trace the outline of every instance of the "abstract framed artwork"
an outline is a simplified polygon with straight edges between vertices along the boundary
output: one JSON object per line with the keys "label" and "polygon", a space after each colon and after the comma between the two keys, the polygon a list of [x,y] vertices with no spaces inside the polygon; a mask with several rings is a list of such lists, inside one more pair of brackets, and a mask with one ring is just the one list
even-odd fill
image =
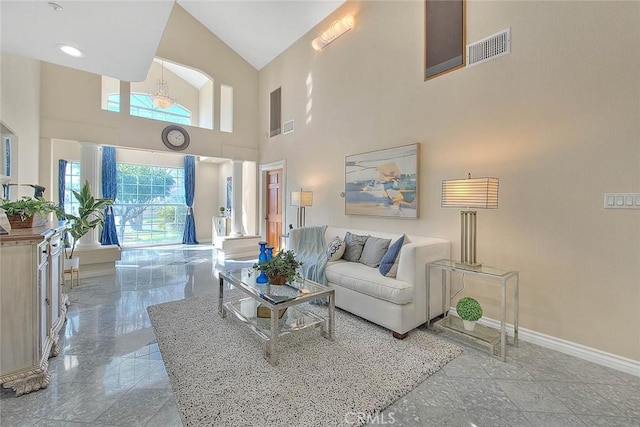
{"label": "abstract framed artwork", "polygon": [[419,171],[420,146],[418,143],[409,145],[345,156],[345,215],[359,215],[389,217],[404,219],[417,219],[419,214]]}

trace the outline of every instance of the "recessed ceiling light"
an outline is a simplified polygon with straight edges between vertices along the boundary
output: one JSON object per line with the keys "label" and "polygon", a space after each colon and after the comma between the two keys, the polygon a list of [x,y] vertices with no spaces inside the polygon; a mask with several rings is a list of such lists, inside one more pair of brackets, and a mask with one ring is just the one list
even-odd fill
{"label": "recessed ceiling light", "polygon": [[56,3],[52,2],[48,2],[47,4],[57,12],[59,12],[63,11],[63,7]]}
{"label": "recessed ceiling light", "polygon": [[85,56],[85,53],[81,50],[73,46],[60,44],[58,47],[60,50],[68,55],[73,57],[80,58]]}

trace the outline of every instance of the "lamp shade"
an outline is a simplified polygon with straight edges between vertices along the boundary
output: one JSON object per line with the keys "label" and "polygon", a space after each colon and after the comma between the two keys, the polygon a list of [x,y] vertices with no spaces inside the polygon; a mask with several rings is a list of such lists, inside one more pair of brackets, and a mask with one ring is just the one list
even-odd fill
{"label": "lamp shade", "polygon": [[498,192],[499,182],[498,178],[487,177],[481,178],[474,178],[451,180],[443,180],[442,185],[442,190],[441,207],[471,208],[492,209],[498,208]]}
{"label": "lamp shade", "polygon": [[313,198],[313,193],[310,191],[305,191],[299,190],[301,191],[291,191],[291,206],[302,207],[308,207],[312,206]]}

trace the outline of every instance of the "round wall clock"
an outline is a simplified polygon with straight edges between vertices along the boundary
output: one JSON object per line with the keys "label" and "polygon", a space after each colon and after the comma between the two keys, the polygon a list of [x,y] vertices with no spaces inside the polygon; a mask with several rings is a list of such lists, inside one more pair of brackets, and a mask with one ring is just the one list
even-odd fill
{"label": "round wall clock", "polygon": [[175,125],[171,125],[164,128],[162,132],[162,140],[165,145],[170,149],[176,151],[181,151],[187,148],[190,142],[189,134],[185,129],[180,126]]}

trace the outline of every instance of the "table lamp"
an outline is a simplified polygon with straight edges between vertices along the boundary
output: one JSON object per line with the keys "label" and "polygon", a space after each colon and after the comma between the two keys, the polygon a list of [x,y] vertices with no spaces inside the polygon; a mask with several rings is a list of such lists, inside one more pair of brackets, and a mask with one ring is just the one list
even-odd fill
{"label": "table lamp", "polygon": [[303,192],[301,188],[300,191],[291,191],[291,206],[297,206],[297,228],[304,227],[306,222],[305,213],[305,207],[312,207],[313,197],[313,193],[310,191],[304,191]]}
{"label": "table lamp", "polygon": [[498,178],[489,177],[477,178],[472,178],[470,173],[467,179],[445,180],[442,181],[442,190],[441,207],[453,207],[462,208],[461,213],[461,258],[460,263],[462,268],[478,268],[482,265],[476,261],[476,217],[477,211],[471,209],[497,209],[498,205],[498,190],[499,182]]}

